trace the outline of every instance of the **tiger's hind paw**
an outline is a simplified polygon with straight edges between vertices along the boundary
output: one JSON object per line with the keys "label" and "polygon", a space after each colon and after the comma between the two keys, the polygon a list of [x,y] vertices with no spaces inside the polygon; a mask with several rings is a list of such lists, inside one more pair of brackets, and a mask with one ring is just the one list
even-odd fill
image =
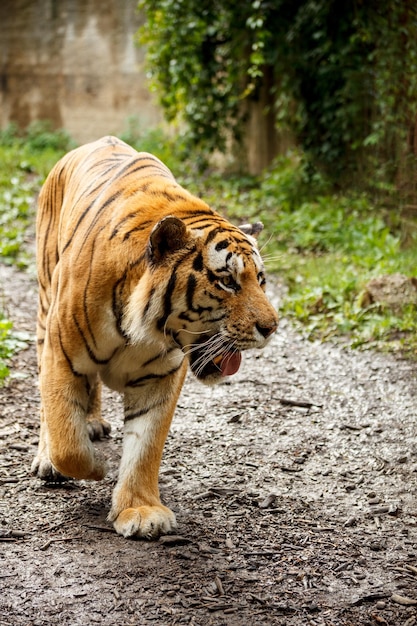
{"label": "tiger's hind paw", "polygon": [[140,506],[136,508],[130,508],[123,510],[115,519],[110,512],[109,517],[112,522],[117,533],[125,537],[136,537],[146,539],[156,539],[161,535],[168,534],[176,530],[177,526],[175,515],[170,509],[162,505],[157,506]]}
{"label": "tiger's hind paw", "polygon": [[89,437],[92,441],[101,439],[105,438],[109,435],[111,431],[111,427],[110,423],[103,419],[92,418],[87,420],[87,428]]}

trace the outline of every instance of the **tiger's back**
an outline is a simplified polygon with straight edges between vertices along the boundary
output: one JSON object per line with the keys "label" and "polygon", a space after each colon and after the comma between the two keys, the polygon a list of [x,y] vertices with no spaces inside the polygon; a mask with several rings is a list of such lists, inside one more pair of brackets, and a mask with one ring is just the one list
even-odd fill
{"label": "tiger's back", "polygon": [[[102,306],[107,302],[115,282],[121,281],[131,265],[140,271],[147,240],[158,210],[165,207],[149,206],[146,197],[147,192],[154,194],[160,179],[170,186],[179,187],[168,168],[154,156],[144,153],[138,153],[125,143],[112,136],[69,152],[52,170],[43,187],[39,199],[37,218],[37,264],[40,301],[38,323],[38,345],[43,346],[45,323],[54,294],[60,291],[62,308],[71,310],[75,326],[80,322],[84,326],[99,326],[98,313],[102,313]],[[134,210],[130,211],[133,196],[135,196]],[[115,310],[115,317],[120,322],[120,315]],[[94,306],[86,307],[89,302],[94,302]],[[110,329],[104,325],[104,333]]]}
{"label": "tiger's back", "polygon": [[38,453],[32,470],[47,481],[61,475],[100,480],[107,470],[91,444],[89,434],[108,432],[109,426],[101,419],[99,393],[101,381],[124,394],[125,432],[122,460],[110,515],[117,531],[126,536],[152,536],[175,529],[175,516],[159,502],[158,471],[162,450],[188,365],[200,381],[212,384],[239,370],[242,350],[262,347],[277,327],[277,317],[264,292],[264,270],[254,237],[229,223],[205,203],[182,188],[165,165],[152,155],[138,152],[111,136],[68,153],[53,169],[41,191],[37,224],[39,293],[38,341],[41,399],[41,433]]}

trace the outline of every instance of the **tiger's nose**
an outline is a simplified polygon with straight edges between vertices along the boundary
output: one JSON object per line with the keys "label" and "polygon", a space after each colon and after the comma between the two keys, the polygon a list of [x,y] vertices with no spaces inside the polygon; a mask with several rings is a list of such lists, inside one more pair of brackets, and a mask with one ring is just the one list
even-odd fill
{"label": "tiger's nose", "polygon": [[264,326],[258,323],[256,323],[256,328],[261,335],[266,339],[267,338],[271,335],[277,330],[278,324],[275,320],[273,323],[267,326]]}

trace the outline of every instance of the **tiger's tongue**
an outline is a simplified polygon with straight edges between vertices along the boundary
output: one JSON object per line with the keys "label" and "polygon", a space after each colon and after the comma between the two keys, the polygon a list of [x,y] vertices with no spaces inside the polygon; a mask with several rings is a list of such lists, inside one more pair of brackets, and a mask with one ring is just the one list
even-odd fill
{"label": "tiger's tongue", "polygon": [[224,354],[222,360],[220,364],[220,368],[222,376],[230,376],[236,373],[239,369],[241,362],[242,358],[240,352],[229,352]]}

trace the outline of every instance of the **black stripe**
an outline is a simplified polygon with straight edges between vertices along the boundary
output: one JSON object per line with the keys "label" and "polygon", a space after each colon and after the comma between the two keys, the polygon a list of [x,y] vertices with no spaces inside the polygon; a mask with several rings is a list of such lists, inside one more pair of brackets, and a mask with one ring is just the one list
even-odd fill
{"label": "black stripe", "polygon": [[[91,171],[96,169],[100,169],[98,174],[100,181],[98,185],[93,189],[90,188],[97,180],[97,176],[94,176],[94,180],[92,181],[91,185],[82,191],[82,196],[90,195],[96,191],[107,182],[109,178],[109,174],[113,171],[117,170],[120,164],[120,159],[112,159],[106,158],[99,162],[94,162],[91,166]],[[101,169],[101,165],[111,163],[106,169]],[[117,171],[116,171],[114,176],[117,176]]]}
{"label": "black stripe", "polygon": [[209,281],[209,282],[214,283],[218,280],[218,278],[215,273],[211,270],[207,268],[207,277]]}
{"label": "black stripe", "polygon": [[148,296],[148,300],[146,305],[144,309],[142,318],[144,321],[148,313],[150,306],[152,302],[153,297],[155,293],[156,289],[155,287],[152,287],[150,291]]}
{"label": "black stripe", "polygon": [[[126,157],[132,155],[122,154],[117,154],[110,157],[106,156],[106,157],[98,160],[94,160],[91,166],[91,170],[98,169],[105,165],[110,164],[110,169],[112,169],[116,166],[121,164],[119,163]],[[91,153],[87,158],[91,157],[94,153]]]}
{"label": "black stripe", "polygon": [[128,214],[121,219],[115,227],[110,235],[109,240],[111,240],[116,236],[123,225],[131,219],[135,218],[138,214],[136,212]]}
{"label": "black stripe", "polygon": [[175,373],[181,368],[182,364],[165,373],[161,374],[149,374],[127,382],[125,386],[130,387],[138,387],[148,383],[148,382],[153,381],[161,380],[165,378],[170,376]]}
{"label": "black stripe", "polygon": [[[104,202],[99,208],[95,214],[93,219],[88,227],[86,232],[84,236],[84,243],[85,243],[89,235],[99,219],[100,219],[102,212],[116,200],[123,192],[123,190],[119,190]],[[94,205],[99,201],[99,197],[97,197],[86,207],[80,216],[70,237],[63,248],[63,252],[70,246],[80,225]]]}
{"label": "black stripe", "polygon": [[178,194],[173,194],[169,193],[165,188],[164,190],[160,190],[159,195],[165,197],[168,201],[173,203],[179,201],[187,201],[187,199],[184,195]]}
{"label": "black stripe", "polygon": [[201,209],[197,209],[192,211],[188,211],[180,216],[187,224],[187,225],[191,225],[195,222],[199,221],[203,218],[210,219],[212,224],[215,219],[217,218],[221,219],[222,218],[216,214],[209,206],[203,210]]}
{"label": "black stripe", "polygon": [[89,270],[83,296],[83,308],[86,325],[90,335],[92,341],[95,348],[97,348],[97,345],[91,325],[88,310],[87,299],[89,287],[91,279],[93,265],[92,263],[94,254],[95,246],[95,239],[92,243],[91,254],[91,258],[89,266]]}
{"label": "black stripe", "polygon": [[143,222],[139,225],[133,228],[124,234],[123,241],[125,241],[129,238],[131,234],[135,232],[145,230],[143,229],[148,228],[154,224],[154,222],[150,220],[146,220],[148,221]]}
{"label": "black stripe", "polygon": [[203,256],[201,252],[199,252],[195,258],[193,262],[193,269],[198,272],[201,272],[203,269]]}
{"label": "black stripe", "polygon": [[164,404],[164,400],[159,400],[159,401],[149,407],[140,409],[132,413],[128,413],[125,409],[125,413],[124,422],[130,421],[139,417],[141,417],[145,415],[152,410],[153,410]]}
{"label": "black stripe", "polygon": [[73,316],[73,320],[80,335],[83,341],[89,357],[93,362],[99,365],[104,365],[108,363],[114,355],[117,350],[117,347],[112,353],[109,358],[105,359],[98,359],[90,347],[82,329],[81,328],[79,323],[74,313]]}
{"label": "black stripe", "polygon": [[62,251],[63,253],[70,246],[77,230],[84,219],[90,210],[94,205],[96,201],[96,199],[94,199],[84,210],[78,219],[72,234],[68,240],[67,241]]}
{"label": "black stripe", "polygon": [[111,196],[100,206],[95,215],[93,219],[89,225],[85,234],[83,241],[84,245],[88,237],[98,221],[101,217],[102,213],[109,207],[123,194],[124,190],[122,189],[116,192]]}
{"label": "black stripe", "polygon": [[171,297],[175,288],[176,282],[176,274],[178,267],[180,263],[179,262],[172,272],[164,295],[163,306],[163,316],[157,320],[157,329],[162,330],[172,310]]}
{"label": "black stripe", "polygon": [[[43,236],[43,262],[42,264],[44,272],[47,277],[49,283],[51,282],[51,278],[52,274],[50,267],[50,262],[49,255],[47,247],[47,243],[49,239],[53,224],[55,221],[56,215],[52,208],[56,205],[52,200],[51,196],[55,190],[55,185],[53,189],[51,184],[49,185],[48,192],[48,199],[43,203],[42,208],[42,216],[41,214],[42,221],[44,220],[46,211],[48,211],[49,218],[47,226]],[[38,250],[41,244],[39,241]]]}
{"label": "black stripe", "polygon": [[[117,236],[122,227],[130,220],[133,219],[138,218],[139,216],[137,211],[129,214],[123,217],[114,228],[108,240],[110,240]],[[129,231],[124,234],[123,240],[125,240],[130,236],[131,232],[142,229],[148,226],[150,226],[155,223],[151,220],[141,221],[140,225],[136,226]]]}
{"label": "black stripe", "polygon": [[145,260],[145,253],[144,253],[133,262],[129,262],[129,267],[125,270],[123,274],[114,284],[112,290],[112,309],[116,322],[116,328],[121,337],[127,340],[127,336],[122,327],[122,322],[124,311],[124,304],[127,299],[124,295],[124,291],[128,280],[129,272],[133,270]]}
{"label": "black stripe", "polygon": [[146,257],[147,255],[145,250],[135,261],[129,263],[129,269],[131,270],[138,266],[138,265],[142,263],[146,260]]}
{"label": "black stripe", "polygon": [[172,270],[170,278],[164,296],[164,311],[162,317],[157,320],[157,328],[160,332],[163,329],[169,316],[172,311],[172,307],[171,300],[173,292],[175,288],[176,283],[177,271],[180,265],[191,255],[195,255],[195,248],[187,252],[176,264]]}
{"label": "black stripe", "polygon": [[224,232],[224,228],[221,227],[217,227],[210,231],[205,240],[204,245],[206,245],[212,241],[216,235],[220,232]]}
{"label": "black stripe", "polygon": [[220,251],[228,247],[230,242],[231,241],[225,239],[220,241],[215,245],[215,250],[218,251]]}
{"label": "black stripe", "polygon": [[61,168],[57,176],[58,182],[59,183],[61,182],[61,178],[63,175],[66,169],[66,163],[63,163],[61,160]]}
{"label": "black stripe", "polygon": [[72,362],[65,350],[63,345],[61,333],[60,329],[58,324],[58,334],[61,350],[68,364],[73,375],[79,377],[83,377],[83,374],[82,374],[75,370],[72,364]]}
{"label": "black stripe", "polygon": [[197,220],[191,222],[187,222],[185,218],[181,217],[183,220],[187,225],[189,227],[196,230],[203,230],[203,231],[213,227],[213,220],[212,218],[202,219],[204,218],[195,219]]}
{"label": "black stripe", "polygon": [[192,311],[194,310],[193,302],[193,298],[195,291],[197,283],[197,282],[196,278],[194,274],[190,274],[187,281],[186,296],[186,301],[188,309]]}
{"label": "black stripe", "polygon": [[81,196],[83,199],[83,197],[87,197],[97,193],[103,186],[105,181],[103,180],[99,180],[101,181],[97,184],[96,185],[97,179],[95,178],[91,185],[84,190]]}
{"label": "black stripe", "polygon": [[[151,155],[147,155],[145,156],[137,157],[131,160],[118,174],[119,177],[123,177],[128,176],[137,172],[137,171],[151,167],[158,170],[158,175],[166,177],[173,181],[175,179],[169,169],[157,159]],[[137,164],[144,161],[153,161],[153,163],[149,163],[135,167]]]}
{"label": "black stripe", "polygon": [[178,346],[174,347],[173,347],[168,350],[161,353],[159,353],[155,356],[151,358],[142,365],[142,367],[146,367],[151,364],[160,359],[164,358],[164,359],[171,353],[176,350],[178,350]]}
{"label": "black stripe", "polygon": [[116,322],[116,328],[118,332],[122,337],[126,338],[126,335],[123,330],[121,324],[124,310],[123,305],[122,293],[127,277],[127,271],[126,269],[123,275],[113,286],[112,295],[112,309]]}
{"label": "black stripe", "polygon": [[[213,300],[219,303],[223,303],[224,299],[224,297],[220,296],[218,296],[209,292],[207,292],[208,297]],[[223,293],[223,290],[222,291]]]}

